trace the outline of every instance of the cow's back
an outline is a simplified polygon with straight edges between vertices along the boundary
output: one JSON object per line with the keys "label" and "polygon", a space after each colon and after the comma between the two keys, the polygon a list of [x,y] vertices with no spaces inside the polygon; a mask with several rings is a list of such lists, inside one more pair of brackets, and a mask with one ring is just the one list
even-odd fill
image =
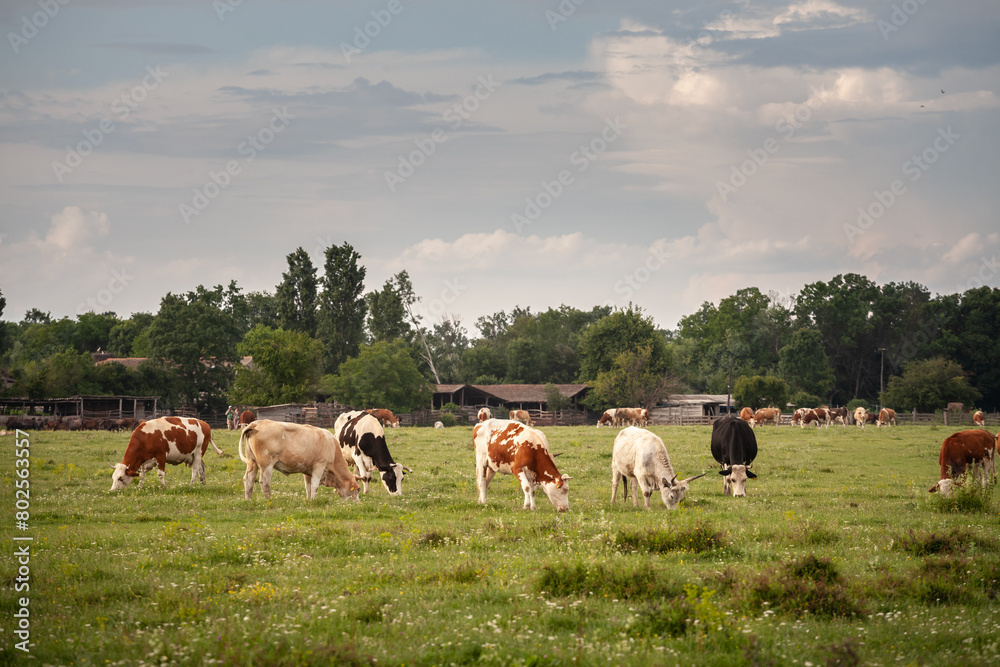
{"label": "cow's back", "polygon": [[755,459],[757,452],[756,438],[751,427],[743,420],[731,417],[726,417],[715,421],[711,438],[711,449],[713,456],[717,462],[728,465],[748,465]]}

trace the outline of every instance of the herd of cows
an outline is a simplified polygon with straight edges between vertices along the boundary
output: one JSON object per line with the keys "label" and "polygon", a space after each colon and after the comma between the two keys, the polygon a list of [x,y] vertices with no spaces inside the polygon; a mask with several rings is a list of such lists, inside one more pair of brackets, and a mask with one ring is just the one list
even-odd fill
{"label": "herd of cows", "polygon": [[[386,443],[384,427],[399,427],[398,419],[387,409],[346,412],[338,417],[333,429],[247,417],[240,431],[237,454],[247,467],[243,477],[245,497],[249,501],[258,482],[265,497],[270,497],[272,472],[303,475],[307,499],[314,499],[319,486],[332,486],[342,498],[354,500],[368,493],[374,476],[391,496],[402,495],[402,479],[412,470],[394,460]],[[569,475],[560,474],[544,433],[535,427],[527,411],[511,410],[508,419],[494,419],[488,408],[482,408],[473,431],[478,501],[485,505],[490,482],[497,473],[515,475],[524,493],[524,509],[535,509],[535,491],[540,487],[559,512],[569,510]],[[664,441],[644,427],[650,423],[650,411],[640,408],[618,408],[604,412],[596,426],[619,426],[612,453],[611,501],[615,502],[620,484],[636,506],[641,491],[647,509],[653,492],[658,490],[667,509],[677,508],[693,481],[708,473],[677,480]],[[165,464],[186,464],[192,468],[191,481],[206,482],[204,457],[210,445],[219,456],[224,452],[213,442],[210,425],[195,418],[163,417],[146,421],[109,420],[99,426],[116,430],[133,427],[122,462],[112,466],[112,492],[127,487],[133,480],[156,467],[161,484],[165,486]],[[781,421],[780,410],[767,408],[718,419],[712,424],[711,451],[723,480],[723,494],[745,497],[747,480],[757,478],[752,468],[758,450],[754,427]],[[979,470],[982,486],[996,482],[995,459],[1000,440],[983,427],[956,432],[943,441],[939,457],[941,478],[929,491],[950,495],[966,471]],[[847,409],[814,408],[796,411],[790,422],[801,427],[848,423]],[[869,413],[861,406],[850,415],[859,429],[870,423],[883,426],[895,425],[895,413],[889,409]],[[78,418],[67,418],[71,430],[95,427]],[[983,426],[983,413],[974,414],[975,424]],[[5,425],[9,429],[23,427],[10,419]]]}

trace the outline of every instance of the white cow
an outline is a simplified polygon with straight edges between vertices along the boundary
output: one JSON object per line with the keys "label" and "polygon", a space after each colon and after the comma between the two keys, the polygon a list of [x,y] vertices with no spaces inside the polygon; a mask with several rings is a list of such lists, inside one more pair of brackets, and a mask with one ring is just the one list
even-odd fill
{"label": "white cow", "polygon": [[[625,495],[628,495],[628,480],[632,479],[644,495],[644,508],[650,508],[650,498],[653,491],[660,490],[664,505],[669,509],[675,509],[688,489],[690,482],[704,474],[678,481],[670,463],[665,445],[659,437],[647,430],[636,427],[628,427],[620,431],[614,442],[612,462],[612,504],[615,501],[620,480],[625,479]],[[632,491],[633,505],[638,506],[637,489],[634,484]]]}
{"label": "white cow", "polygon": [[259,473],[261,488],[266,498],[270,497],[270,482],[274,469],[285,474],[303,473],[307,500],[315,498],[319,485],[333,486],[342,498],[357,500],[359,489],[356,479],[350,472],[334,437],[328,430],[309,425],[259,419],[243,427],[238,446],[239,458],[247,465],[244,477],[245,497],[248,501],[252,498],[253,488]]}
{"label": "white cow", "polygon": [[867,419],[867,410],[862,406],[858,406],[854,412],[855,425],[863,430]]}

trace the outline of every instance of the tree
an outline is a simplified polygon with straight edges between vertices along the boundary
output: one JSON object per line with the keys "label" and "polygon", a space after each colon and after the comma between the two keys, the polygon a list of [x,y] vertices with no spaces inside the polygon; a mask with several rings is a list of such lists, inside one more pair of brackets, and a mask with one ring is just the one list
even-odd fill
{"label": "tree", "polygon": [[773,406],[783,410],[788,402],[789,390],[787,383],[780,378],[772,376],[742,376],[736,380],[734,390],[734,398],[737,404],[745,407],[749,407],[755,410],[760,408]]}
{"label": "tree", "polygon": [[829,396],[834,384],[835,377],[822,343],[822,336],[818,331],[810,329],[800,329],[793,334],[790,342],[780,349],[778,369],[779,374],[789,385],[792,389],[816,396]]}
{"label": "tree", "polygon": [[109,351],[111,344],[111,332],[121,321],[114,312],[107,312],[100,314],[89,312],[81,314],[77,317],[77,324],[75,332],[75,348],[85,352]]}
{"label": "tree", "polygon": [[545,400],[547,409],[551,411],[559,411],[567,409],[572,406],[572,399],[562,394],[554,383],[546,383],[544,389]]}
{"label": "tree", "polygon": [[1000,311],[1000,288],[980,287],[968,290],[961,295],[954,316],[946,325],[954,341],[952,346],[953,352],[950,357],[970,372],[969,383],[982,394],[983,402],[988,409],[996,409],[1000,404]]}
{"label": "tree", "polygon": [[236,360],[236,348],[241,332],[232,314],[224,309],[226,293],[221,285],[209,290],[200,285],[195,290],[184,295],[167,294],[161,301],[160,309],[148,329],[149,354],[163,367],[177,374],[182,383],[181,400],[207,411],[223,409],[233,373],[231,369]]}
{"label": "tree", "polygon": [[933,359],[911,362],[905,366],[902,375],[890,377],[888,386],[880,398],[882,404],[900,411],[932,412],[946,407],[949,402],[960,402],[971,406],[981,397],[981,393],[969,384],[967,374],[959,364],[942,358]]}
{"label": "tree", "polygon": [[366,309],[363,294],[366,269],[358,263],[360,256],[348,242],[340,246],[333,245],[326,249],[324,272],[320,297],[317,330],[319,340],[324,344],[324,369],[335,370],[348,358],[357,354],[364,337],[364,325]]}
{"label": "tree", "polygon": [[309,337],[315,337],[317,333],[317,294],[318,282],[315,268],[308,254],[300,247],[293,252],[287,255],[288,270],[282,274],[282,281],[277,287],[274,299],[278,317],[278,326],[284,330],[305,332]]}
{"label": "tree", "polygon": [[464,364],[464,354],[469,346],[466,330],[458,319],[446,319],[435,325],[433,331],[429,333],[426,340],[433,356],[436,360],[435,367],[438,371],[440,379],[445,383],[461,383],[469,381]]}
{"label": "tree", "polygon": [[405,306],[400,292],[400,288],[395,277],[384,282],[382,290],[370,292],[365,296],[367,319],[368,338],[370,342],[389,341],[398,339],[408,341],[412,335]]}
{"label": "tree", "polygon": [[303,332],[274,329],[261,324],[250,331],[236,348],[240,356],[252,356],[251,366],[237,366],[236,379],[230,393],[230,401],[234,403],[264,405],[305,402],[311,399],[315,394],[319,379],[319,370],[322,359],[322,345]]}
{"label": "tree", "polygon": [[341,364],[337,374],[323,379],[333,398],[342,403],[360,408],[384,407],[397,412],[407,412],[429,406],[433,393],[431,385],[420,372],[408,346],[399,340],[389,342],[383,341],[368,345],[361,345],[358,356],[350,358]]}
{"label": "tree", "polygon": [[154,315],[146,312],[136,312],[128,319],[120,321],[112,327],[109,333],[107,351],[117,357],[146,356],[145,350],[133,350],[138,337],[144,334],[154,319]]}
{"label": "tree", "polygon": [[599,373],[596,379],[591,382],[592,389],[585,399],[585,404],[593,410],[600,410],[620,406],[635,406],[649,408],[655,407],[668,393],[680,391],[681,383],[654,361],[652,346],[646,346],[633,351],[627,350],[620,352],[613,361],[612,368]]}
{"label": "tree", "polygon": [[581,334],[578,349],[580,356],[580,379],[585,382],[596,379],[600,373],[610,371],[615,365],[615,361],[622,352],[636,352],[643,348],[649,348],[648,362],[652,372],[662,375],[667,369],[668,356],[665,339],[662,333],[657,330],[651,318],[643,315],[640,309],[630,304],[627,309],[620,309],[598,320]]}

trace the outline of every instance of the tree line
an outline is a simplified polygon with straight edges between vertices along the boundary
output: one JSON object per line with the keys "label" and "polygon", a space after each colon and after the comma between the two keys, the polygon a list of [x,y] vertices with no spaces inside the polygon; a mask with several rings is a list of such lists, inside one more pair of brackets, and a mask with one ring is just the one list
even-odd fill
{"label": "tree line", "polygon": [[[0,321],[0,360],[5,396],[58,397],[81,394],[158,395],[168,407],[193,407],[203,412],[222,411],[228,403],[259,405],[324,399],[404,411],[429,406],[433,383],[590,383],[587,406],[595,410],[617,405],[655,405],[669,392],[732,394],[736,405],[843,405],[855,401],[930,412],[953,400],[994,410],[1000,401],[1000,289],[979,286],[958,294],[932,296],[928,289],[914,282],[878,284],[859,274],[846,274],[806,285],[794,296],[767,295],[751,286],[682,318],[676,329],[662,329],[638,307],[579,309],[563,305],[540,312],[518,307],[476,319],[477,338],[456,318],[426,323],[417,312],[418,297],[405,270],[366,292],[366,270],[353,246],[347,243],[326,248],[321,274],[302,247],[287,255],[287,269],[273,292],[244,292],[235,282],[162,297],[157,312],[139,312],[123,318],[110,311],[56,319],[34,307],[18,322]],[[93,353],[146,358],[135,370],[116,363],[94,365]],[[551,404],[559,408],[560,396],[550,387]],[[0,294],[0,318],[6,304]]]}

